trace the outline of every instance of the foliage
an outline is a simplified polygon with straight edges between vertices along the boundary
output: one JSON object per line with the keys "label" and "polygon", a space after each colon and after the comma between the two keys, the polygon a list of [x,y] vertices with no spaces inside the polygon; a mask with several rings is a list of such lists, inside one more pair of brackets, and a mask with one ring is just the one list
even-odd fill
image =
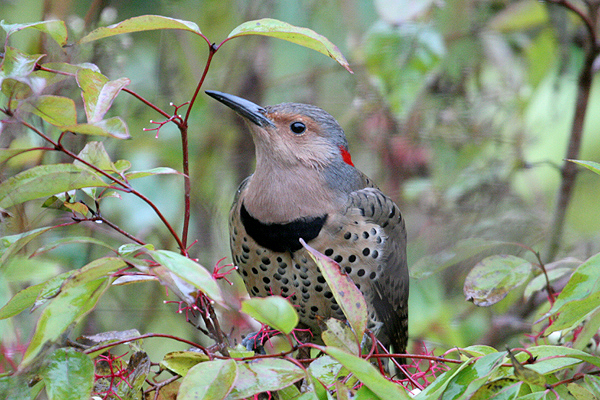
{"label": "foliage", "polygon": [[[0,309],[0,319],[17,323],[27,310],[38,314],[29,344],[17,352],[3,339],[0,384],[0,398],[40,398],[43,391],[48,399],[136,399],[257,398],[259,393],[276,391],[281,399],[407,398],[478,399],[600,398],[600,358],[594,354],[600,322],[600,255],[590,255],[585,262],[555,258],[563,227],[565,210],[557,210],[547,256],[524,244],[533,240],[531,235],[474,235],[489,225],[473,223],[472,231],[452,230],[453,244],[436,254],[428,248],[412,268],[413,277],[438,277],[459,265],[474,266],[465,278],[463,292],[477,306],[507,305],[506,317],[520,311],[522,319],[530,322],[514,348],[450,343],[449,350],[428,350],[417,328],[413,328],[415,349],[401,375],[389,376],[395,361],[367,330],[366,306],[361,293],[333,261],[303,244],[310,251],[349,322],[327,321],[321,344],[312,344],[307,333],[295,328],[299,317],[285,298],[248,299],[227,282],[239,284],[230,265],[215,265],[211,272],[192,256],[189,241],[196,183],[191,155],[197,150],[189,133],[210,115],[199,96],[218,51],[233,39],[246,40],[248,35],[279,38],[327,55],[351,72],[348,61],[331,41],[314,31],[269,18],[244,21],[215,45],[193,21],[146,14],[83,33],[73,42],[64,22],[56,20],[22,24],[0,24],[6,34],[1,70],[1,127],[6,142],[0,153],[7,177],[0,184],[0,208],[6,221],[22,221],[24,226],[11,227],[4,223],[5,235],[0,243],[0,269],[8,273],[35,260],[50,273],[43,277],[27,276],[31,283],[14,294]],[[474,220],[474,196],[491,196],[486,205],[502,215],[505,206],[522,205],[502,192],[517,192],[511,179],[531,163],[521,152],[521,126],[493,120],[499,106],[473,93],[491,91],[490,82],[503,74],[503,64],[472,80],[464,79],[464,71],[477,65],[482,53],[502,46],[481,49],[469,36],[455,41],[441,40],[456,27],[456,8],[438,9],[428,0],[408,15],[389,13],[367,33],[359,80],[369,79],[385,112],[369,114],[362,126],[385,134],[367,137],[389,166],[408,175],[386,177],[388,188],[398,187],[400,178],[418,184],[422,168],[429,169],[440,192],[440,219],[449,208],[456,206],[459,224]],[[193,94],[168,111],[130,88],[131,78],[109,78],[105,68],[67,53],[71,46],[83,52],[114,39],[157,29],[198,36],[207,46],[207,59]],[[157,281],[177,297],[178,310],[204,336],[200,344],[175,334],[141,333],[135,329],[76,335],[110,292],[122,286],[150,286]],[[169,137],[174,126],[181,136],[182,171],[163,165],[132,171],[137,159],[118,159],[120,142],[139,140],[130,126],[135,119],[125,106],[124,93],[163,118],[144,130]],[[559,12],[551,8],[549,18],[540,4],[525,1],[512,4],[496,13],[484,9],[481,18],[494,30],[503,33],[519,47],[522,31],[542,24]],[[430,163],[426,150],[388,133],[395,122],[405,132],[433,130],[427,115],[441,102],[448,113],[442,121],[451,140],[436,145],[445,148],[454,140],[458,151],[440,150]],[[269,351],[263,355],[231,343],[228,328],[221,325],[233,314],[240,330],[251,317],[263,324],[257,336]],[[143,181],[162,178],[182,181],[183,209],[145,193]],[[70,245],[86,245],[85,263],[70,263],[68,270],[55,273],[46,254]],[[16,37],[31,31],[40,32],[48,42],[45,55],[11,44]],[[540,88],[548,71],[538,66],[534,46],[522,53],[531,66],[531,87]],[[583,20],[590,36],[586,59],[599,54],[594,25],[584,12],[558,0]],[[149,209],[167,234],[132,233],[147,215],[141,209]],[[504,148],[494,134],[514,139],[516,156],[504,161],[488,155]],[[569,151],[564,176],[577,164],[599,174],[599,162],[577,160],[580,154]],[[463,136],[456,112],[472,108],[472,137]],[[580,140],[587,103],[578,103],[571,142]],[[138,213],[122,218],[113,203],[136,197]],[[155,359],[149,350],[148,338],[165,340],[170,351]],[[460,47],[470,49],[473,58],[450,63]],[[427,11],[438,14],[439,30],[423,22]],[[547,46],[546,26],[528,38]],[[434,91],[462,93],[454,99],[424,95]],[[25,222],[41,208],[45,210],[39,224]],[[293,357],[296,351],[309,354],[309,361],[300,361]],[[566,177],[561,184],[571,190],[575,182]],[[396,18],[407,18],[415,24],[398,24]],[[172,343],[185,343],[186,351],[177,350]],[[170,190],[161,190],[160,197],[174,196]],[[474,138],[481,142],[481,150],[471,146]],[[411,187],[405,187],[405,197],[411,198]]]}

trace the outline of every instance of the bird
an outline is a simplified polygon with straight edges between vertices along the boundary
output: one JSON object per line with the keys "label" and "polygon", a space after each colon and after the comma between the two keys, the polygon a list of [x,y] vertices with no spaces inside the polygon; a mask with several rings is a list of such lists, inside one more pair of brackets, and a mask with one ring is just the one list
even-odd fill
{"label": "bird", "polygon": [[396,353],[405,353],[408,337],[408,311],[409,277],[407,264],[405,223],[398,206],[365,175],[354,166],[344,131],[334,117],[320,108],[310,104],[286,103],[263,107],[235,95],[207,90],[207,94],[230,108],[245,119],[255,145],[256,161],[255,171],[241,183],[235,195],[229,217],[230,244],[233,260],[250,295],[261,297],[280,295],[287,298],[296,307],[300,322],[317,334],[321,332],[323,323],[327,318],[346,319],[317,266],[301,243],[300,239],[339,264],[341,270],[349,276],[365,297],[369,319],[367,326],[382,344]]}

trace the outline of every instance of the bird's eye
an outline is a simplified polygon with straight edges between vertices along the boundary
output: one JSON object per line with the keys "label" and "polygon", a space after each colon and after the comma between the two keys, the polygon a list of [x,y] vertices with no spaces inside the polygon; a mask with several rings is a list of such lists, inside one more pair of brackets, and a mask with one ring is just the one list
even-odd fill
{"label": "bird's eye", "polygon": [[302,134],[306,129],[305,123],[299,122],[298,121],[296,122],[291,123],[290,128],[295,134]]}

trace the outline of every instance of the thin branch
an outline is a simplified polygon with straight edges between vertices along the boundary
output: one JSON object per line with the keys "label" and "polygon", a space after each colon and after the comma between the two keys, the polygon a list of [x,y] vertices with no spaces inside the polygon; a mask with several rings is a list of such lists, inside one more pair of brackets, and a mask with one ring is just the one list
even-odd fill
{"label": "thin branch", "polygon": [[176,241],[181,250],[185,252],[185,248],[179,237],[171,225],[166,218],[160,211],[154,203],[141,193],[134,189],[127,183],[120,180],[100,169],[93,164],[81,158],[69,150],[63,147],[60,143],[56,142],[35,127],[25,121],[20,120],[19,122],[30,129],[44,139],[49,142],[55,147],[57,151],[60,151],[66,154],[70,157],[84,164],[113,182],[123,187],[125,191],[134,195],[141,199],[151,207],[159,218],[167,228]]}

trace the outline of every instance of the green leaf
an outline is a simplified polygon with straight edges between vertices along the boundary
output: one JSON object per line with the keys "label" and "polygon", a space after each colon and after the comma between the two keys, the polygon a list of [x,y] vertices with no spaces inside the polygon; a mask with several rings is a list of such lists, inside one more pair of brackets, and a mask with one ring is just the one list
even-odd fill
{"label": "green leaf", "polygon": [[574,271],[566,285],[560,293],[551,309],[543,318],[559,313],[558,319],[549,327],[547,333],[550,333],[573,325],[584,318],[587,314],[600,306],[600,253],[591,257],[582,264]]}
{"label": "green leaf", "polygon": [[110,26],[98,28],[79,40],[79,44],[81,44],[108,37],[120,34],[155,30],[164,29],[176,29],[189,31],[197,34],[201,34],[199,27],[195,23],[183,20],[154,15],[144,15],[131,18]]}
{"label": "green leaf", "polygon": [[315,262],[330,288],[337,302],[340,306],[355,334],[358,342],[362,340],[368,321],[368,315],[366,302],[362,294],[350,277],[342,272],[340,267],[336,262],[317,251],[300,239],[302,244],[310,256]]}
{"label": "green leaf", "polygon": [[467,301],[471,301],[478,306],[490,306],[505,298],[509,291],[519,286],[525,282],[530,275],[533,267],[531,263],[521,258],[509,255],[496,255],[484,259],[475,266],[470,272],[467,277],[463,288]]}
{"label": "green leaf", "polygon": [[70,278],[75,271],[67,271],[56,276],[50,279],[44,283],[42,288],[39,293],[32,307],[32,311],[38,308],[44,304],[49,300],[53,298],[59,293],[62,286],[65,281]]}
{"label": "green leaf", "polygon": [[404,399],[409,400],[410,398],[404,389],[384,378],[378,370],[371,364],[367,361],[361,358],[343,351],[334,347],[327,347],[322,350],[338,361],[353,374],[361,382],[366,386],[381,399]]}
{"label": "green leaf", "polygon": [[165,250],[148,251],[155,261],[172,271],[178,277],[204,292],[209,298],[219,304],[224,305],[224,301],[219,287],[216,281],[213,277],[204,267],[188,258],[177,253]]}
{"label": "green leaf", "polygon": [[33,398],[29,396],[30,390],[28,386],[27,381],[25,377],[21,375],[15,375],[11,376],[6,376],[0,377],[0,398],[4,400],[19,400],[30,399]]}
{"label": "green leaf", "polygon": [[242,301],[241,311],[249,315],[260,322],[268,325],[287,335],[295,328],[299,320],[298,316],[293,306],[283,297],[274,295],[264,298],[253,298]]}
{"label": "green leaf", "polygon": [[0,184],[0,208],[7,208],[30,200],[53,195],[71,190],[89,187],[105,187],[110,186],[88,168],[84,168],[71,164],[53,164],[51,165],[42,165],[31,168],[12,177]]}
{"label": "green leaf", "polygon": [[16,49],[9,46],[6,47],[4,57],[0,66],[0,76],[5,78],[12,77],[19,79],[28,76],[34,69],[37,63],[44,55],[40,54],[32,55],[20,52]]}
{"label": "green leaf", "polygon": [[506,244],[506,243],[498,241],[493,241],[476,238],[471,238],[458,241],[456,245],[437,254],[430,256],[426,256],[420,259],[411,267],[410,272],[411,277],[417,279],[423,279],[452,266],[485,252]]}
{"label": "green leaf", "polygon": [[[83,149],[79,152],[78,157],[85,161],[90,163],[104,171],[112,172],[116,172],[116,169],[113,164],[108,153],[105,148],[102,142],[93,141],[87,143]],[[75,160],[73,164],[79,166],[83,168],[87,168],[87,166],[78,160]]]}
{"label": "green leaf", "polygon": [[545,5],[538,2],[526,1],[521,0],[510,4],[502,10],[496,13],[494,17],[489,22],[489,28],[495,30],[505,33],[514,32],[520,32],[539,27],[548,23],[548,9]]}
{"label": "green leaf", "polygon": [[38,96],[33,104],[25,102],[23,105],[23,109],[31,112],[51,124],[57,126],[71,125],[76,124],[76,110],[74,101],[72,99],[60,96],[46,95]]}
{"label": "green leaf", "polygon": [[105,76],[89,69],[82,68],[77,71],[76,79],[79,86],[82,90],[82,96],[84,103],[88,123],[95,124],[103,120],[104,116],[111,106],[114,100],[121,90],[131,82],[128,78],[121,78],[110,82]]}
{"label": "green leaf", "polygon": [[141,171],[133,171],[125,174],[125,177],[129,180],[150,176],[164,174],[172,174],[185,175],[180,172],[174,169],[166,167],[158,167],[152,169]]}
{"label": "green leaf", "polygon": [[456,374],[448,383],[440,400],[446,400],[462,398],[468,398],[487,382],[491,375],[501,366],[502,362],[506,355],[506,352],[496,352],[483,356],[471,363]]}
{"label": "green leaf", "polygon": [[201,400],[199,399],[213,400],[224,399],[232,390],[237,378],[237,366],[235,360],[229,359],[227,360],[214,360],[201,363],[191,368],[181,384],[177,398],[179,400]]}
{"label": "green leaf", "polygon": [[360,355],[360,348],[357,342],[354,334],[348,325],[342,321],[332,318],[331,318],[326,321],[327,329],[322,332],[321,336],[326,346],[335,347],[342,349],[351,354]]}
{"label": "green leaf", "polygon": [[515,357],[509,349],[508,354],[514,369],[514,374],[516,378],[530,385],[540,386],[544,387],[546,384],[546,380],[543,375],[534,370],[527,367],[521,364]]}
{"label": "green leaf", "polygon": [[312,377],[313,377],[323,384],[328,387],[332,386],[337,380],[338,374],[342,367],[340,363],[328,355],[323,356],[318,358],[312,362],[309,366],[308,370]]}
{"label": "green leaf", "polygon": [[88,400],[91,394],[94,377],[94,366],[90,357],[72,348],[61,348],[53,352],[45,361],[48,363],[42,371],[41,375],[44,380],[49,400]]}
{"label": "green leaf", "polygon": [[569,159],[566,161],[569,161],[575,163],[584,167],[597,174],[600,174],[600,163],[592,161],[586,161]]}
{"label": "green leaf", "polygon": [[40,235],[55,228],[56,227],[42,227],[26,232],[0,238],[0,268],[4,266],[8,260],[12,257],[31,241]]}
{"label": "green leaf", "polygon": [[286,360],[272,358],[274,359],[259,359],[247,362],[237,362],[238,376],[232,391],[230,393],[228,398],[235,399],[243,399],[265,391],[275,391],[288,386],[301,379],[305,376],[304,371],[296,365]]}
{"label": "green leaf", "polygon": [[496,379],[489,382],[480,387],[468,400],[488,400],[515,399],[519,392],[522,382],[514,378],[499,378],[501,379]]}
{"label": "green leaf", "polygon": [[596,366],[600,368],[600,358],[582,351],[562,346],[542,345],[544,346],[536,346],[528,348],[534,358],[538,360],[533,364],[528,365],[528,368],[534,370],[543,375],[547,375],[580,363],[584,361]]}
{"label": "green leaf", "polygon": [[19,369],[23,370],[29,366],[43,350],[48,348],[51,343],[56,342],[71,325],[78,322],[94,308],[99,298],[108,286],[109,282],[106,278],[85,282],[78,286],[72,286],[62,290],[50,303],[43,311],[37,323],[34,334],[24,355],[21,363]]}
{"label": "green leaf", "polygon": [[42,246],[38,248],[32,253],[31,258],[55,249],[61,246],[72,244],[92,244],[104,247],[110,250],[114,251],[116,250],[103,241],[92,237],[82,236],[72,236],[68,237],[60,238],[54,240],[50,243],[46,245]]}
{"label": "green leaf", "polygon": [[[1,92],[11,99],[16,100],[21,100],[29,97],[33,94],[33,90],[28,84],[24,83],[12,78],[6,78],[2,81],[1,88]],[[13,102],[10,106],[12,107]]]}
{"label": "green leaf", "polygon": [[9,302],[0,309],[0,320],[9,318],[20,313],[33,305],[40,292],[45,285],[45,283],[41,283],[36,285],[28,287],[16,293],[9,301]]}
{"label": "green leaf", "polygon": [[203,353],[192,351],[174,351],[166,354],[160,364],[161,368],[166,369],[181,376],[185,377],[190,369],[200,363],[209,361],[209,357]]}
{"label": "green leaf", "polygon": [[65,126],[61,126],[62,130],[80,134],[102,136],[109,136],[118,139],[128,139],[131,137],[129,133],[127,123],[119,117],[113,117],[92,123],[85,123]]}
{"label": "green leaf", "polygon": [[336,61],[348,71],[353,73],[349,66],[348,62],[338,48],[325,37],[308,28],[298,27],[275,19],[267,18],[258,20],[248,21],[238,26],[228,35],[228,39],[230,39],[246,35],[261,35],[273,37],[291,42],[319,52],[332,58]]}
{"label": "green leaf", "polygon": [[23,24],[7,24],[2,21],[0,22],[0,26],[5,30],[8,36],[24,29],[34,29],[46,33],[61,46],[64,46],[67,42],[67,29],[65,23],[59,20],[50,20],[46,21]]}

